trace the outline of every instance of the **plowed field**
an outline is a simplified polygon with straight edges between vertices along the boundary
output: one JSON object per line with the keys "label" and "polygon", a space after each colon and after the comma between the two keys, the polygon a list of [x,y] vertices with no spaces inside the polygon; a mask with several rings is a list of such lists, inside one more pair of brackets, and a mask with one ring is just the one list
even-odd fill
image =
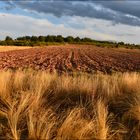
{"label": "plowed field", "polygon": [[0,69],[6,69],[27,68],[32,68],[38,70],[48,70],[52,71],[56,70],[59,72],[63,72],[80,71],[89,72],[100,71],[109,73],[113,71],[119,71],[123,72],[128,71],[140,71],[140,52],[139,50],[119,49],[114,49],[102,48],[91,46],[65,45],[67,46],[49,46],[45,48],[34,48],[22,50],[17,50],[5,52],[0,52]]}

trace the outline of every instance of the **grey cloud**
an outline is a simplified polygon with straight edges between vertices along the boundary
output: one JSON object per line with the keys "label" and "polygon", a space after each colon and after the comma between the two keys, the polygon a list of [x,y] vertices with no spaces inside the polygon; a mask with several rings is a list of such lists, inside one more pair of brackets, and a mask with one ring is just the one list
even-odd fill
{"label": "grey cloud", "polygon": [[131,37],[136,36],[136,34],[130,33],[123,33],[125,34],[121,33],[116,33],[115,35],[122,37],[120,36],[124,37],[122,36],[130,36]]}
{"label": "grey cloud", "polygon": [[125,14],[129,14],[140,18],[140,1],[136,1],[124,0],[119,0],[117,1],[108,1],[110,2],[102,1],[96,1],[95,3],[103,5],[103,6],[111,9],[115,11],[121,12]]}
{"label": "grey cloud", "polygon": [[5,5],[4,9],[9,10],[14,9],[16,7],[15,4],[10,1],[5,1],[6,7]]}
{"label": "grey cloud", "polygon": [[40,12],[38,13],[52,14],[58,17],[63,16],[77,16],[95,18],[109,20],[113,22],[115,24],[121,23],[134,26],[140,26],[140,10],[139,5],[140,7],[140,2],[136,1],[133,2],[125,0],[119,1],[118,0],[114,1],[110,1],[108,0],[104,1],[84,0],[77,1],[71,0],[72,1],[66,0],[68,1],[64,0],[59,1],[59,0],[42,1],[37,0],[31,1],[27,0],[23,1],[21,0],[17,0],[19,1],[10,1],[10,3],[15,5],[24,9],[27,9],[33,11]]}

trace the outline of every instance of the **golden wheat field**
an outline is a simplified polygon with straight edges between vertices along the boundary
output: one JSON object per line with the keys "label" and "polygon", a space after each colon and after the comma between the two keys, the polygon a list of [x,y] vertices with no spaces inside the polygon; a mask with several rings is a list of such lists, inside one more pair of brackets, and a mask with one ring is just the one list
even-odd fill
{"label": "golden wheat field", "polygon": [[41,140],[39,139],[66,140],[74,139],[78,140],[89,139],[109,139],[113,140],[134,139],[140,139],[140,73],[116,73],[111,75],[95,74],[83,74],[75,73],[72,75],[62,75],[52,74],[42,71],[27,70],[23,71],[17,70],[19,71],[1,71],[0,74],[0,139],[26,139]]}
{"label": "golden wheat field", "polygon": [[22,50],[32,48],[30,47],[25,47],[27,46],[23,47],[19,46],[21,47],[15,46],[0,46],[0,52],[4,52],[16,50]]}

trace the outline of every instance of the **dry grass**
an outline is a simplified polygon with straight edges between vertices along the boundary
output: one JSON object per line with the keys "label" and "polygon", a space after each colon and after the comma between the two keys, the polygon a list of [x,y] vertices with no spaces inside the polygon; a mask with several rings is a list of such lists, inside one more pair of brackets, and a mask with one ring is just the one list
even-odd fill
{"label": "dry grass", "polygon": [[83,139],[112,139],[116,140],[127,139],[140,139],[140,73],[130,73],[107,75],[98,74],[94,75],[82,74],[76,74],[72,76],[65,75],[59,76],[56,74],[50,74],[46,72],[26,71],[18,71],[14,72],[8,71],[1,71],[0,74],[0,139],[44,139],[65,140],[74,139],[78,140]]}
{"label": "dry grass", "polygon": [[0,52],[5,52],[15,50],[21,50],[31,48],[33,47],[24,47],[18,46],[20,47],[16,46],[0,46]]}

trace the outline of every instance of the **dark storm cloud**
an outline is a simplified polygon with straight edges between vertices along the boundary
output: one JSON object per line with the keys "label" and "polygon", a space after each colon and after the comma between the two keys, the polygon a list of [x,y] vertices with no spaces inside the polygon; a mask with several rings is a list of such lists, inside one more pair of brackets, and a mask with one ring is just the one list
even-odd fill
{"label": "dark storm cloud", "polygon": [[9,1],[4,1],[5,3],[5,7],[0,6],[0,9],[10,10],[15,8],[16,7],[15,4]]}
{"label": "dark storm cloud", "polygon": [[24,9],[29,9],[27,10],[35,11],[39,13],[52,14],[58,17],[63,16],[77,16],[95,18],[109,20],[113,22],[114,24],[121,23],[134,26],[140,26],[140,1],[136,1],[120,0],[113,1],[107,0],[103,1],[97,0],[99,1],[89,0],[82,0],[78,1],[70,0],[72,1],[66,0],[45,0],[47,1],[40,0],[36,0],[32,1],[28,0],[23,1],[17,0],[19,1],[11,1],[13,0],[9,1],[11,5],[15,5]]}
{"label": "dark storm cloud", "polygon": [[103,5],[103,6],[111,9],[115,11],[121,12],[123,13],[132,15],[140,18],[140,1],[134,1],[136,0],[132,1],[128,0],[127,1],[121,0],[123,1],[116,0],[118,1],[108,1],[110,2],[102,1],[98,1],[94,2],[102,5]]}
{"label": "dark storm cloud", "polygon": [[136,34],[130,33],[116,33],[115,35],[122,37],[128,36],[132,37],[137,35]]}

